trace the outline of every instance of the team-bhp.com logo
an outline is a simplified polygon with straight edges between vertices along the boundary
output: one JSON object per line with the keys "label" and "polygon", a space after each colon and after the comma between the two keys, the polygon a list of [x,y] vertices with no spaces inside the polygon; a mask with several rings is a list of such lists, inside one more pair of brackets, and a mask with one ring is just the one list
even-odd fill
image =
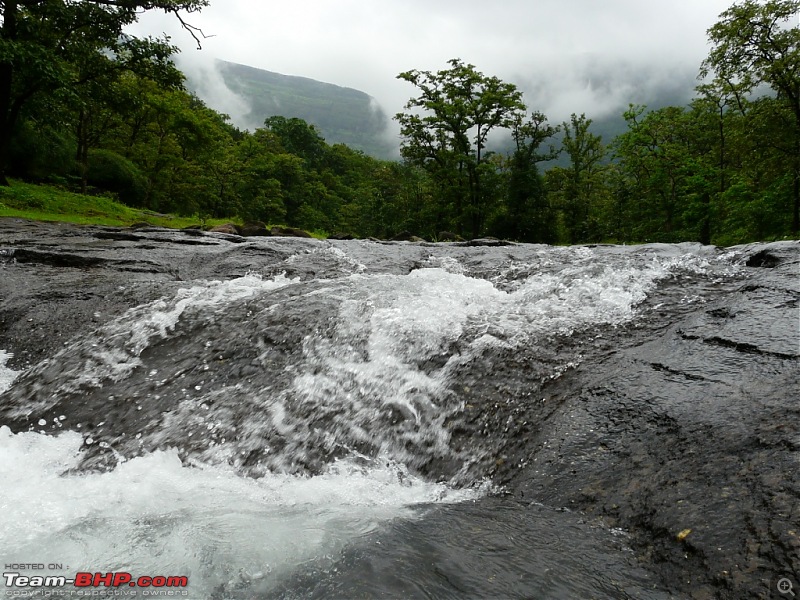
{"label": "team-bhp.com logo", "polygon": [[126,586],[144,588],[184,588],[188,586],[188,578],[184,576],[142,576],[134,579],[130,573],[124,572],[94,573],[82,572],[77,573],[73,579],[62,576],[33,576],[23,575],[17,572],[3,572],[6,587],[29,588],[56,588],[71,585],[77,588],[120,587]]}

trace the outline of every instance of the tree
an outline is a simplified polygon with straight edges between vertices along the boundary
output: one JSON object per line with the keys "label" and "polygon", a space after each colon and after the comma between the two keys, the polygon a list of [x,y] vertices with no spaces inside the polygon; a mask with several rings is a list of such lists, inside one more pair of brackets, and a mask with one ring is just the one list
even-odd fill
{"label": "tree", "polygon": [[666,107],[644,114],[645,106],[632,106],[623,114],[630,129],[615,139],[615,154],[619,161],[620,168],[626,175],[637,204],[631,207],[631,216],[638,222],[639,230],[635,233],[640,241],[679,241],[681,237],[682,218],[687,181],[687,111],[681,107]]}
{"label": "tree", "polygon": [[768,0],[764,2],[745,0],[722,12],[720,21],[708,30],[709,39],[714,46],[701,68],[701,77],[713,73],[732,87],[738,87],[746,91],[752,91],[762,84],[766,84],[775,92],[777,100],[784,105],[792,117],[790,122],[791,140],[786,152],[792,173],[792,233],[800,232],[800,26],[786,26],[791,19],[796,19],[800,10],[800,0]]}
{"label": "tree", "polygon": [[525,110],[521,94],[514,85],[505,83],[496,77],[486,77],[470,64],[465,64],[459,59],[453,59],[449,61],[450,68],[436,72],[414,70],[402,73],[397,77],[415,85],[421,92],[418,97],[410,99],[405,106],[406,112],[396,114],[395,119],[400,123],[402,136],[401,155],[413,164],[423,166],[438,183],[442,200],[446,207],[441,216],[442,221],[450,220],[459,234],[468,228],[475,238],[481,234],[492,205],[496,200],[483,185],[483,180],[491,177],[493,167],[486,162],[489,154],[486,150],[488,136],[495,128],[509,128]]}
{"label": "tree", "polygon": [[592,211],[605,189],[602,181],[603,167],[601,163],[606,153],[601,137],[593,134],[589,130],[592,120],[583,115],[572,114],[569,123],[563,122],[564,136],[562,142],[563,151],[570,157],[570,167],[554,167],[548,174],[549,189],[559,200],[560,207],[564,215],[567,234],[571,243],[582,241],[588,241],[597,235],[590,218]]}
{"label": "tree", "polygon": [[546,116],[540,112],[533,112],[526,122],[521,116],[514,124],[512,132],[515,148],[508,162],[509,170],[505,209],[501,214],[496,224],[497,232],[501,236],[526,242],[551,243],[557,242],[556,215],[548,200],[543,178],[537,167],[538,162],[551,160],[557,157],[558,153],[552,145],[547,152],[540,152],[542,144],[559,131],[560,127],[548,125]]}
{"label": "tree", "polygon": [[316,127],[299,118],[288,118],[281,116],[270,116],[265,121],[265,128],[276,135],[285,151],[303,159],[309,168],[317,168],[321,166],[328,150],[328,146]]}
{"label": "tree", "polygon": [[135,22],[142,11],[156,9],[174,14],[199,43],[201,32],[184,21],[181,12],[192,13],[208,5],[208,0],[84,0],[79,2],[71,0],[0,0],[1,23],[0,28],[0,184],[6,184],[5,170],[9,160],[9,143],[26,105],[37,96],[61,94],[67,96],[73,94],[77,88],[106,74],[113,68],[164,73],[173,67],[169,58],[175,49],[167,40],[138,39],[124,33],[124,28]]}
{"label": "tree", "polygon": [[792,231],[795,174],[793,149],[796,139],[793,123],[794,119],[784,103],[774,97],[767,95],[743,102],[744,113],[740,114],[730,111],[725,114],[727,131],[726,148],[727,186],[720,198],[719,206],[726,221],[726,243],[738,243],[755,239],[767,239],[786,236]]}
{"label": "tree", "polygon": [[[118,84],[133,77],[152,84],[152,91],[182,89],[183,76],[169,59],[171,48],[131,39],[124,48],[120,48],[116,54],[111,56],[103,52],[97,52],[89,47],[70,65],[77,82],[83,82],[62,95],[64,111],[74,114],[75,137],[77,146],[75,158],[80,170],[82,182],[81,191],[86,194],[89,154],[92,149],[98,148],[103,137],[113,137],[118,113],[121,108],[114,95],[118,92]],[[139,74],[133,74],[134,68]]]}

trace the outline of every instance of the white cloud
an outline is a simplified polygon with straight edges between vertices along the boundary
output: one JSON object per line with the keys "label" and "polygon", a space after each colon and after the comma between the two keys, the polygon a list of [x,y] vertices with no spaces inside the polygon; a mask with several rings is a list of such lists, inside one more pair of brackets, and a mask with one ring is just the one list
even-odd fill
{"label": "white cloud", "polygon": [[176,64],[187,77],[196,87],[195,92],[209,106],[220,112],[230,116],[231,122],[243,128],[254,129],[261,124],[251,122],[250,116],[251,106],[249,102],[228,88],[225,82],[216,62],[190,53],[179,54],[176,60]]}
{"label": "white cloud", "polygon": [[250,0],[212,0],[212,5],[199,14],[189,15],[186,20],[214,36],[203,41],[203,50],[194,50],[194,42],[169,15],[147,13],[133,29],[137,34],[158,34],[165,30],[183,50],[182,65],[210,64],[217,58],[291,75],[299,75],[361,90],[377,98],[387,114],[394,115],[416,91],[410,84],[395,79],[399,72],[411,69],[436,70],[447,68],[446,60],[459,57],[485,73],[519,85],[529,105],[558,121],[575,111],[594,118],[623,110],[629,102],[647,101],[662,90],[685,86],[688,93],[707,48],[705,32],[729,4],[729,0],[678,0],[668,3],[633,0],[498,0],[494,3],[472,0],[298,0],[282,3],[263,3]]}

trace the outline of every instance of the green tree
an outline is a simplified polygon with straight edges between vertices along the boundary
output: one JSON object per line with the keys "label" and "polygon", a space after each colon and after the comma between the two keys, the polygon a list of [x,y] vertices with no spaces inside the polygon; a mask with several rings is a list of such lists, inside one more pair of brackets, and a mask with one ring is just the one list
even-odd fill
{"label": "green tree", "polygon": [[782,237],[792,232],[795,175],[791,150],[796,142],[792,116],[782,101],[770,96],[763,96],[744,102],[745,114],[726,114],[729,135],[726,141],[726,159],[729,165],[727,179],[728,184],[718,203],[727,228],[726,243],[733,243]]}
{"label": "green tree", "polygon": [[682,200],[684,196],[686,181],[685,165],[687,156],[685,139],[686,109],[679,107],[667,107],[646,113],[644,106],[632,106],[623,114],[630,129],[615,139],[615,154],[619,161],[620,168],[626,175],[632,196],[638,200],[631,208],[630,216],[637,222],[636,239],[640,241],[681,241],[681,231]]}
{"label": "green tree", "polygon": [[319,133],[316,127],[299,118],[288,118],[281,116],[273,116],[265,119],[265,128],[276,136],[285,151],[303,159],[309,168],[315,169],[321,166],[328,151],[328,147],[324,139]]}
{"label": "green tree", "polygon": [[562,142],[562,148],[571,161],[569,167],[555,167],[548,172],[548,189],[554,196],[564,216],[566,232],[570,242],[593,241],[602,235],[598,232],[596,213],[599,205],[605,195],[603,176],[604,169],[602,163],[606,153],[601,137],[589,132],[592,121],[583,114],[579,116],[572,114],[569,122],[563,122],[564,136]]}
{"label": "green tree", "polygon": [[457,232],[462,233],[468,229],[475,238],[480,235],[498,198],[491,193],[495,186],[484,185],[484,180],[491,179],[497,169],[488,162],[487,141],[490,132],[498,128],[510,128],[525,109],[521,94],[513,84],[504,83],[496,77],[488,77],[457,58],[449,61],[450,68],[436,72],[413,70],[399,74],[398,78],[409,82],[420,90],[420,95],[409,100],[405,106],[406,112],[398,113],[394,118],[400,123],[402,139],[401,154],[407,160],[426,169],[438,186],[442,208],[439,215],[439,225],[444,227],[454,225]]}
{"label": "green tree", "polygon": [[257,129],[256,131],[243,137],[236,146],[235,164],[238,169],[233,178],[235,191],[236,214],[248,220],[260,220],[269,223],[279,223],[288,217],[289,223],[296,224],[300,202],[297,198],[297,189],[302,188],[304,181],[303,162],[301,158],[284,152],[277,137],[271,132],[265,129]]}
{"label": "green tree", "polygon": [[[115,97],[119,81],[131,77],[152,82],[151,88],[156,91],[182,89],[183,76],[169,60],[170,47],[161,48],[163,65],[159,63],[147,47],[147,42],[143,47],[132,40],[127,47],[119,49],[118,54],[111,56],[101,52],[89,51],[82,54],[72,66],[77,77],[82,84],[74,87],[65,95],[64,108],[75,116],[73,124],[77,146],[75,158],[80,170],[82,192],[86,193],[89,151],[99,148],[104,138],[113,137],[119,124],[119,111],[123,109]],[[140,73],[134,74],[130,68],[134,68]]]}
{"label": "green tree", "polygon": [[526,122],[521,116],[514,124],[512,131],[515,148],[508,162],[508,179],[505,208],[498,216],[495,226],[496,232],[500,236],[527,242],[544,243],[557,243],[556,214],[549,202],[543,178],[538,169],[537,163],[557,158],[558,153],[552,145],[545,153],[540,150],[545,141],[553,136],[559,131],[559,127],[549,125],[545,115],[540,112],[533,112]]}
{"label": "green tree", "polygon": [[709,84],[700,85],[697,89],[698,95],[691,103],[691,114],[697,127],[705,132],[707,150],[704,162],[704,170],[707,176],[705,188],[701,193],[701,204],[699,213],[700,227],[699,241],[704,244],[711,244],[712,228],[713,199],[719,200],[729,186],[729,161],[731,153],[731,121],[738,116],[734,106],[742,107],[742,100],[737,90],[731,89],[721,79]]}
{"label": "green tree", "polygon": [[785,155],[791,170],[792,223],[791,228],[793,233],[800,233],[800,26],[788,26],[789,22],[797,19],[800,9],[800,0],[768,0],[764,2],[745,0],[732,6],[721,14],[721,20],[709,29],[708,35],[713,47],[708,57],[701,67],[701,77],[713,73],[732,87],[737,87],[750,92],[765,83],[776,93],[776,100],[784,106],[791,117],[788,121],[790,140],[785,149]]}
{"label": "green tree", "polygon": [[[169,57],[175,50],[166,40],[138,39],[124,33],[123,29],[137,20],[143,10],[160,9],[174,14],[195,37],[202,33],[183,21],[182,12],[195,12],[207,5],[208,0],[82,0],[0,0],[1,23],[0,28],[0,184],[5,184],[5,170],[8,164],[11,137],[26,105],[39,95],[73,94],[79,87],[97,78],[113,59],[120,65],[135,71],[144,65],[150,71],[171,67]],[[86,69],[87,65],[102,66],[101,71]]]}

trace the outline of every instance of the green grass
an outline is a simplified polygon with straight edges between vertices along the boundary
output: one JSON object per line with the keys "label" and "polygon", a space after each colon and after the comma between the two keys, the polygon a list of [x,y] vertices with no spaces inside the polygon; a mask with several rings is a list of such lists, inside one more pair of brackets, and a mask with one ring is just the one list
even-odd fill
{"label": "green grass", "polygon": [[[40,221],[56,221],[86,225],[127,226],[139,222],[146,222],[154,226],[177,228],[200,224],[200,217],[178,217],[128,207],[107,197],[99,196],[90,196],[69,192],[52,186],[29,184],[11,180],[11,187],[0,187],[0,217],[14,217]],[[215,225],[231,221],[220,219],[206,221],[207,225]]]}

